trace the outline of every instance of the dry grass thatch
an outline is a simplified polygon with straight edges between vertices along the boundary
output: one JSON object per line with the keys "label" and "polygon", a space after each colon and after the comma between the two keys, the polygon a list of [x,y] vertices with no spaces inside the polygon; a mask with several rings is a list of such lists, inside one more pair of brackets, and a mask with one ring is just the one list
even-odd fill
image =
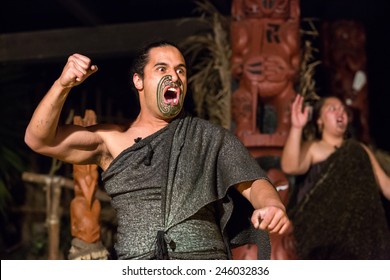
{"label": "dry grass thatch", "polygon": [[298,91],[304,98],[307,102],[314,101],[320,99],[316,91],[316,85],[314,77],[315,72],[315,68],[322,62],[318,60],[315,60],[314,53],[318,52],[318,49],[313,47],[312,43],[313,39],[319,36],[319,34],[314,24],[314,19],[306,18],[301,21],[307,23],[309,30],[301,29],[302,37],[307,37],[307,39],[303,39],[303,44],[301,52],[301,61],[299,77],[299,87]]}
{"label": "dry grass thatch", "polygon": [[185,55],[190,58],[192,66],[192,75],[189,79],[189,85],[192,92],[195,105],[195,111],[199,117],[207,119],[224,127],[229,129],[231,124],[231,78],[230,63],[231,51],[229,35],[229,22],[208,0],[196,1],[201,16],[199,20],[204,22],[210,28],[206,32],[188,37],[181,45],[185,51]]}
{"label": "dry grass thatch", "polygon": [[[231,109],[232,81],[230,60],[232,52],[230,38],[230,20],[225,17],[207,0],[201,0],[196,2],[198,7],[197,10],[201,15],[199,20],[205,23],[208,28],[205,32],[188,37],[181,45],[185,54],[191,60],[192,75],[189,79],[189,86],[192,93],[195,106],[195,111],[199,117],[207,119],[224,127],[229,129],[231,125]],[[314,23],[315,19],[306,18],[302,20],[308,25],[308,29],[301,29],[302,38],[307,37],[303,41],[300,70],[298,81],[298,92],[303,95],[306,101],[310,102],[318,100],[320,98],[316,91],[316,85],[314,77],[315,69],[322,61],[315,60],[314,54],[319,51],[312,44],[312,40],[319,35]]]}

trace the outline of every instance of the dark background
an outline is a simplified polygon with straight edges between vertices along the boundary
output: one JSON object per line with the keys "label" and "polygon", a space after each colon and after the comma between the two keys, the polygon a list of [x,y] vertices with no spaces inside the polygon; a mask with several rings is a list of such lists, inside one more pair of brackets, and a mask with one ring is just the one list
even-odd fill
{"label": "dark background", "polygon": [[[189,0],[138,0],[2,0],[0,7],[0,116],[0,155],[4,160],[5,152],[4,147],[9,147],[24,158],[23,169],[47,174],[50,168],[51,159],[35,154],[27,148],[23,141],[24,131],[35,107],[60,73],[68,56],[80,46],[94,61],[99,67],[99,71],[84,84],[74,89],[67,102],[64,112],[74,109],[77,114],[82,114],[85,108],[96,109],[100,121],[114,121],[125,118],[130,119],[136,116],[138,111],[137,102],[130,86],[129,68],[134,50],[143,40],[147,40],[150,33],[157,34],[168,34],[172,38],[180,38],[184,35],[176,28],[163,29],[163,23],[169,20],[176,20],[199,17],[196,2]],[[315,18],[318,25],[324,20],[343,19],[355,19],[361,21],[366,27],[367,40],[366,44],[368,68],[368,78],[369,120],[372,142],[377,148],[390,152],[390,134],[388,130],[390,119],[390,66],[389,42],[390,26],[390,10],[387,6],[387,0],[301,0],[301,18]],[[44,201],[36,201],[35,197],[28,196],[25,192],[37,192],[37,187],[26,187],[24,183],[13,181],[10,191],[13,201],[6,215],[0,212],[1,219],[0,234],[0,251],[5,248],[5,258],[9,258],[11,253],[15,254],[14,258],[31,258],[44,257],[46,239],[44,234],[39,235],[35,229],[26,230],[23,220],[29,218],[40,218],[40,222],[44,225],[44,215],[31,214],[28,209],[20,210],[20,205],[31,207],[44,205]],[[80,29],[110,26],[118,24],[139,24],[136,32],[124,35],[123,39],[127,45],[123,46],[124,52],[107,52],[93,53],[95,42],[89,42],[89,37],[66,37]],[[45,53],[39,54],[38,46],[44,50],[46,45],[52,46],[56,37],[40,37],[45,31],[52,31],[63,40],[63,49],[51,57]],[[211,0],[220,13],[229,18],[232,0]],[[316,74],[318,93],[325,96],[321,65]],[[20,254],[20,241],[26,239],[26,233],[31,235],[32,243]],[[69,239],[69,228],[62,228],[63,243]],[[18,60],[6,55],[14,49],[18,49]],[[0,175],[9,174],[0,160]],[[4,39],[17,38],[12,45],[4,45]],[[60,170],[65,174],[72,174],[69,165]],[[188,111],[193,109],[190,98],[186,104]],[[63,218],[65,227],[70,218],[66,214]],[[158,26],[151,30],[150,22],[156,22]],[[24,57],[23,53],[35,55]],[[72,197],[72,193],[67,193],[68,199]],[[4,259],[3,251],[0,255]]]}
{"label": "dark background", "polygon": [[[198,17],[196,1],[188,0],[172,0],[168,1],[148,0],[137,1],[123,0],[110,1],[82,0],[3,0],[0,11],[0,35],[24,33],[40,31],[105,26],[115,24],[158,22],[172,19],[191,18]],[[367,33],[368,80],[369,90],[370,128],[373,141],[379,148],[390,150],[390,136],[387,132],[387,124],[390,118],[388,85],[389,65],[390,61],[389,56],[387,39],[390,29],[388,19],[390,10],[386,5],[387,0],[301,0],[301,18],[315,18],[319,20],[342,19],[356,19],[364,23]],[[100,87],[104,94],[115,95],[113,110],[121,110],[125,116],[131,118],[136,115],[136,111],[128,109],[135,104],[129,90],[128,70],[131,58],[132,45],[129,45],[129,54],[119,56],[114,53],[95,58],[100,67],[99,76],[92,79],[88,86],[93,88],[93,83],[104,83]],[[57,57],[51,60],[38,58],[32,61],[16,61],[24,73],[17,82],[29,82],[41,83],[41,88],[35,87],[35,91],[42,89],[41,95],[58,75],[66,60],[68,53],[64,53],[62,57]],[[231,0],[211,0],[215,7],[225,16],[230,16]],[[2,72],[18,74],[13,62],[1,62]],[[25,102],[31,103],[33,108],[41,97],[39,92],[25,92],[30,96]],[[323,88],[321,77],[317,77],[317,85],[320,95]],[[175,37],[175,29],[171,29],[170,33]],[[69,105],[77,108],[78,104],[70,103]],[[95,97],[83,97],[89,100]],[[72,45],[78,42],[67,42]],[[26,112],[31,113],[29,107]],[[129,33],[128,37],[135,36]],[[25,47],[30,48],[27,43]]]}
{"label": "dark background", "polygon": [[[0,15],[0,33],[21,32],[51,29],[92,26],[121,23],[152,21],[195,16],[196,0],[171,0],[167,1],[149,0],[136,1],[128,0],[114,0],[110,1],[104,0],[37,0],[33,1],[25,0],[3,0]],[[351,18],[360,19],[371,23],[380,19],[385,20],[386,15],[389,10],[386,6],[386,0],[301,0],[301,17],[315,17],[323,19],[340,18]],[[230,15],[232,0],[210,0],[223,15]]]}

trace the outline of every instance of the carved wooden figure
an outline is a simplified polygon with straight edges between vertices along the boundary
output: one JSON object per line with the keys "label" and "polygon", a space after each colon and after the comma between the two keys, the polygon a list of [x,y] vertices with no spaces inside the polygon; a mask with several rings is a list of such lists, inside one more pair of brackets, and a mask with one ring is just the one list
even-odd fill
{"label": "carved wooden figure", "polygon": [[[231,41],[232,49],[231,65],[233,75],[239,82],[238,88],[233,92],[232,103],[233,119],[236,125],[235,133],[249,150],[256,159],[271,157],[279,158],[290,128],[290,105],[296,94],[294,84],[299,73],[300,59],[300,15],[299,0],[233,0],[232,7]],[[288,190],[288,181],[283,173],[273,160],[271,166],[262,166],[275,186],[284,188],[278,191],[283,200],[287,200]],[[270,235],[272,247],[271,254],[272,259],[291,259],[295,257],[288,253],[284,247],[284,238]],[[236,248],[233,252],[233,259],[252,259],[256,257],[257,247],[253,244],[248,246]],[[261,128],[264,123],[258,111],[272,110],[275,114],[273,119],[274,127],[270,130]]]}
{"label": "carved wooden figure", "polygon": [[[72,242],[69,258],[74,259],[98,259],[107,257],[107,253],[101,244],[100,239],[100,220],[101,206],[99,200],[94,197],[97,190],[98,174],[98,165],[73,165],[74,189],[75,196],[70,205],[71,225],[71,233],[74,238]],[[74,116],[74,124],[85,126],[96,124],[96,116],[93,110],[86,110],[83,120],[80,116]]]}
{"label": "carved wooden figure", "polygon": [[[234,0],[232,6],[231,40],[232,44],[232,74],[239,82],[238,88],[233,94],[232,100],[233,112],[233,118],[236,124],[236,133],[247,146],[272,145],[283,146],[290,127],[289,107],[296,94],[294,87],[295,79],[299,69],[300,55],[300,37],[299,33],[300,19],[299,0]],[[269,106],[276,112],[276,127],[272,133],[265,133],[259,129],[257,118],[258,109]]]}
{"label": "carved wooden figure", "polygon": [[363,142],[368,143],[369,137],[367,87],[367,74],[366,65],[367,61],[365,48],[366,38],[365,28],[363,24],[355,20],[336,20],[334,21],[328,21],[323,23],[322,37],[323,47],[323,59],[329,78],[329,94],[339,97],[350,108],[352,113],[353,127],[356,137]]}

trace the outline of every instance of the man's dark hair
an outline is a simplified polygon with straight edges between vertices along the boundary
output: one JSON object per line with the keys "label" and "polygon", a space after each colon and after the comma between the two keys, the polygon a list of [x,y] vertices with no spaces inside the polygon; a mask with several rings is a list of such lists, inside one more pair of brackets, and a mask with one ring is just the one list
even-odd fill
{"label": "man's dark hair", "polygon": [[183,55],[183,53],[180,49],[175,43],[169,41],[163,40],[162,40],[150,43],[138,51],[138,52],[133,61],[133,64],[131,72],[132,76],[136,73],[140,75],[143,79],[144,75],[144,70],[145,66],[149,61],[149,56],[150,50],[154,48],[167,46],[171,46],[177,48]]}

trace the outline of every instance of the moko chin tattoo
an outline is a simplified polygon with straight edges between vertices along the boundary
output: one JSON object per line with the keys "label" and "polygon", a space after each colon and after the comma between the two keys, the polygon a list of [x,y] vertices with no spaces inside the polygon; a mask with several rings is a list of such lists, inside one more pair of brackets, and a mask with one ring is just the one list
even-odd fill
{"label": "moko chin tattoo", "polygon": [[172,81],[172,75],[168,75],[161,78],[157,88],[157,104],[160,111],[164,116],[169,117],[174,117],[179,114],[182,109],[184,102],[184,91],[183,86],[180,80],[178,80],[175,82]]}

